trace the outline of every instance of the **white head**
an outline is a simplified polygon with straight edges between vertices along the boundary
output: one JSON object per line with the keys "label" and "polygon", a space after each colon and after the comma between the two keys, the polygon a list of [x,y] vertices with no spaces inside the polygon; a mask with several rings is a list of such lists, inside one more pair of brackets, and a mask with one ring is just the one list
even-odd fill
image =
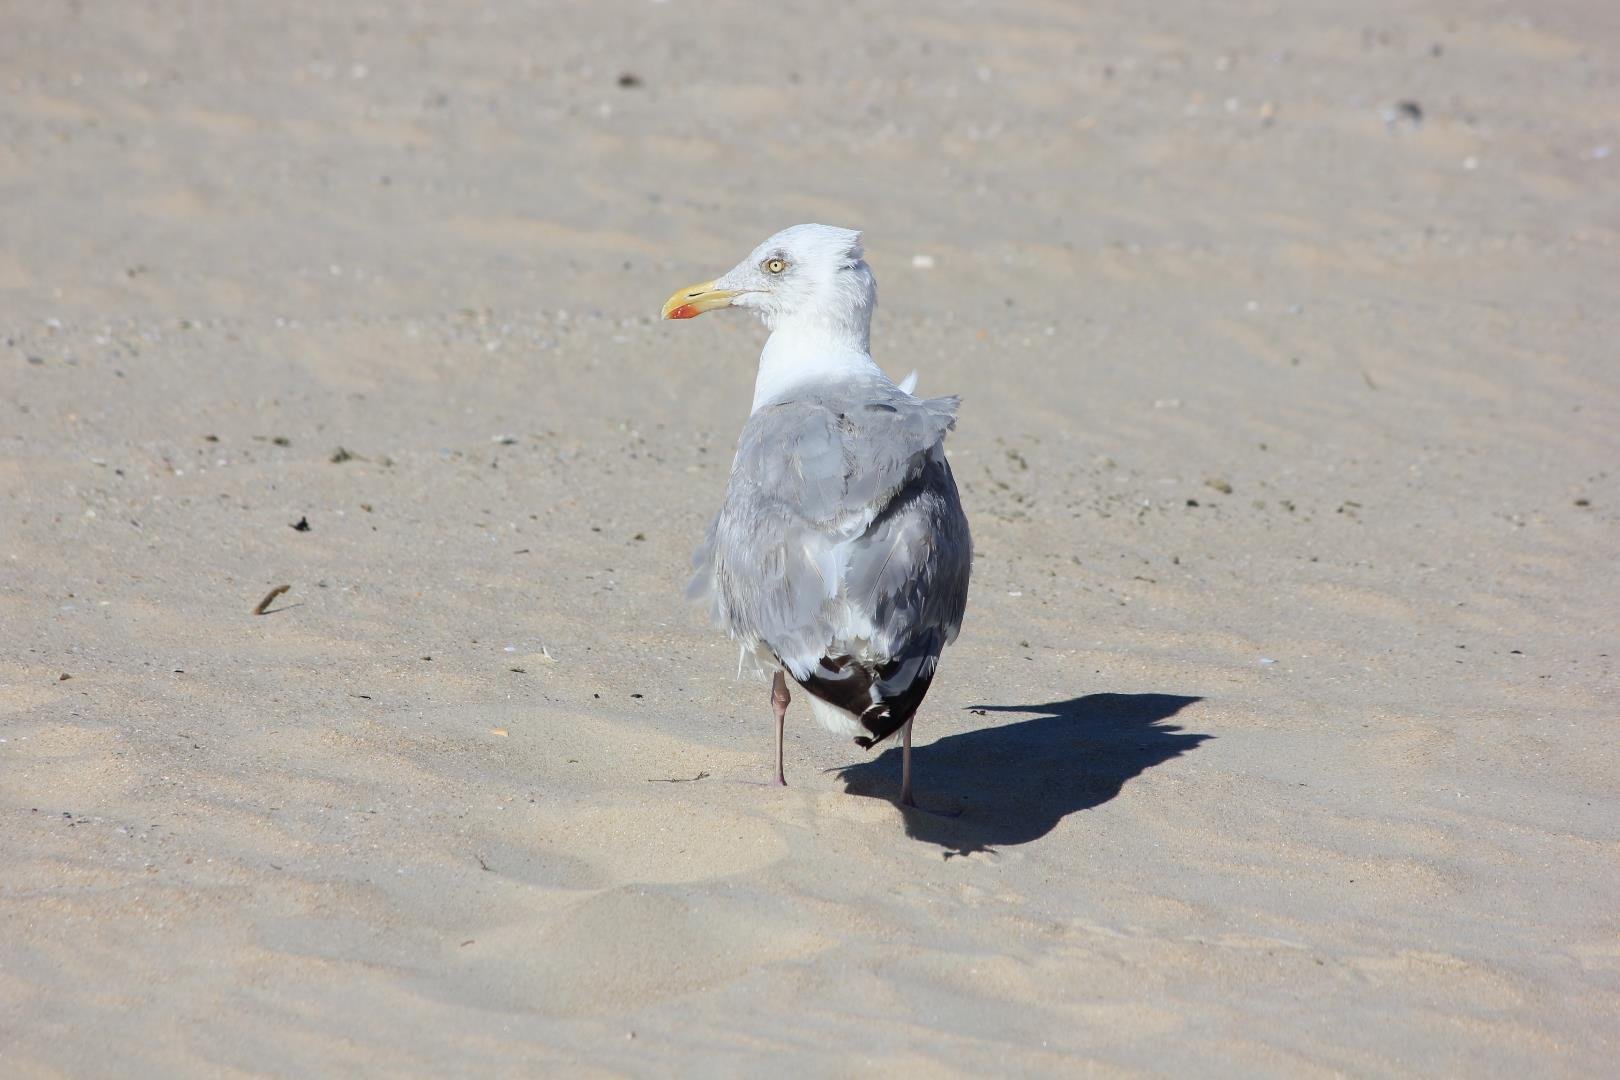
{"label": "white head", "polygon": [[663,306],[664,319],[685,319],[721,307],[739,307],[753,310],[772,331],[790,327],[855,341],[865,350],[871,316],[876,300],[875,280],[863,257],[859,231],[817,224],[801,224],[782,230],[761,243],[748,257],[719,278],[681,289]]}

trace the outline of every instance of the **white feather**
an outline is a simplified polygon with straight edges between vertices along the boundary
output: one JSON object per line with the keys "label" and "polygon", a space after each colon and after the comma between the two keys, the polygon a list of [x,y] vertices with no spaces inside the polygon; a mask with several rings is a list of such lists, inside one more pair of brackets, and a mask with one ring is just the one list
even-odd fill
{"label": "white feather", "polygon": [[814,714],[823,727],[833,734],[851,738],[866,734],[855,715],[828,703],[812,695],[806,694]]}

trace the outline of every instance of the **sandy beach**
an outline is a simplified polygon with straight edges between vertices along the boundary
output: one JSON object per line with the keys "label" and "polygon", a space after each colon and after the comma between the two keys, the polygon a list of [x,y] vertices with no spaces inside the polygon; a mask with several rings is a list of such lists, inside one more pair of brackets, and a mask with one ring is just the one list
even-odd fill
{"label": "sandy beach", "polygon": [[[747,4],[5,4],[0,49],[0,1072],[9,1077],[869,1076],[1592,1077],[1613,1074],[1620,1038],[1620,4],[1263,3]],[[659,322],[672,289],[723,272],[775,229],[806,220],[861,228],[880,292],[872,352],[891,375],[964,400],[948,449],[975,535],[971,604],[916,724],[918,798],[957,817],[900,812],[898,749],[862,750],[789,711],[786,790],[766,787],[773,741],[768,694],[684,594],[690,554],[721,498],[765,331],[739,312]]]}

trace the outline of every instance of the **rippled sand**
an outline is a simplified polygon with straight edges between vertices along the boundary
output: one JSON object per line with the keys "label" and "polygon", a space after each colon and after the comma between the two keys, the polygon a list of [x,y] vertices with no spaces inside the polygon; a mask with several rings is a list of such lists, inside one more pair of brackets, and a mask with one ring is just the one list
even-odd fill
{"label": "rippled sand", "polygon": [[[1476,3],[1342,5],[850,5],[827,13],[721,2],[427,10],[419,5],[12,5],[0,56],[0,1064],[6,1076],[342,1075],[1603,1075],[1620,1053],[1620,755],[1615,748],[1620,601],[1620,314],[1620,8],[1590,0],[1519,17]],[[772,745],[765,687],[735,679],[735,652],[681,601],[689,552],[721,494],[762,331],[738,316],[656,323],[671,289],[725,268],[771,230],[805,219],[863,226],[882,295],[873,345],[892,373],[965,398],[951,452],[979,547],[969,619],[918,721],[918,795],[956,818],[898,813],[898,751],[868,754],[790,713],[787,791],[761,787]]]}

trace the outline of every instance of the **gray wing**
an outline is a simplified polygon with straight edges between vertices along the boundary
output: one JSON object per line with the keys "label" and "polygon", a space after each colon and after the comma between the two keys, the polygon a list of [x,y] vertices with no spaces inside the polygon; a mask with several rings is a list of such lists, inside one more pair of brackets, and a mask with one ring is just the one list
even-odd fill
{"label": "gray wing", "polygon": [[954,424],[957,397],[918,400],[888,384],[830,388],[758,410],[744,428],[723,506],[694,557],[697,572],[689,594],[708,603],[715,620],[748,647],[767,647],[801,683],[813,677],[823,658],[855,658],[867,669],[898,663],[926,682],[940,647],[955,636],[964,611],[972,545],[941,443]]}
{"label": "gray wing", "polygon": [[855,741],[868,748],[895,732],[912,717],[929,689],[943,646],[955,639],[964,615],[971,568],[971,538],[943,449],[935,447],[918,477],[895,495],[888,508],[852,546],[846,559],[842,607],[846,625],[859,628],[842,641],[836,631],[832,646],[800,684],[813,694],[849,712],[867,732]]}
{"label": "gray wing", "polygon": [[971,562],[971,538],[951,471],[939,445],[930,451],[918,476],[899,492],[863,534],[849,546],[844,563],[844,601],[872,626],[871,652],[878,657],[899,658],[919,630],[936,629],[942,633],[941,645],[954,641],[964,616]]}

